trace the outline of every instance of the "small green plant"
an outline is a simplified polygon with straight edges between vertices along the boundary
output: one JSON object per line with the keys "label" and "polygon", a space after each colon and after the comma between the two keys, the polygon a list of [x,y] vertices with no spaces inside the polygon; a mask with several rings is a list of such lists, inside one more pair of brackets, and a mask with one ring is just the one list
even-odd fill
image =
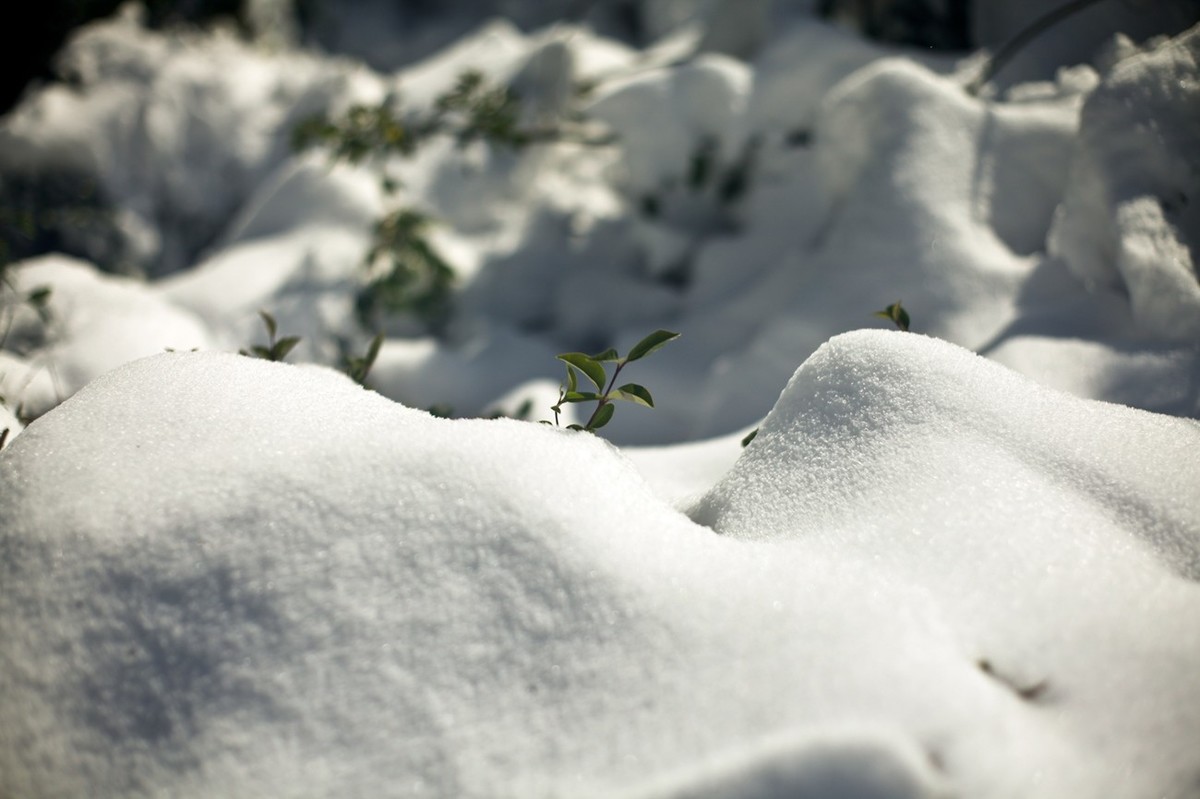
{"label": "small green plant", "polygon": [[[436,98],[429,111],[403,113],[393,96],[376,105],[354,105],[338,118],[320,115],[301,121],[292,132],[292,147],[298,151],[317,146],[326,148],[332,160],[360,164],[371,160],[380,164],[380,186],[388,196],[395,193],[400,183],[386,172],[386,160],[391,157],[412,158],[423,143],[435,136],[451,136],[461,148],[477,140],[515,150],[540,142],[575,141],[584,144],[607,144],[612,137],[596,137],[565,115],[551,124],[536,126],[522,125],[520,97],[508,87],[491,85],[481,71],[468,69],[459,75],[453,87]],[[364,262],[370,278],[357,300],[360,321],[366,328],[374,326],[369,320],[380,313],[411,313],[435,331],[449,316],[455,280],[454,271],[427,238],[432,219],[412,208],[400,208],[389,213],[375,225],[373,243]]]}
{"label": "small green plant", "polygon": [[240,355],[276,362],[282,362],[287,355],[300,341],[300,337],[292,336],[276,339],[277,323],[273,316],[265,310],[260,310],[259,313],[268,334],[268,342],[267,346],[257,345],[251,346],[249,350],[243,349],[238,351]]}
{"label": "small green plant", "polygon": [[343,160],[356,165],[367,159],[393,154],[408,156],[415,152],[418,139],[414,131],[406,128],[395,116],[385,101],[377,106],[353,105],[341,118],[335,119],[319,115],[302,120],[292,131],[292,148],[298,152],[315,146],[327,147],[332,160]]}
{"label": "small green plant", "polygon": [[485,413],[484,418],[491,419],[496,419],[507,418],[522,421],[528,421],[534,406],[534,400],[531,398],[525,398],[511,413],[501,409],[495,409]]}
{"label": "small green plant", "polygon": [[436,403],[426,408],[426,412],[435,418],[450,419],[454,418],[454,408],[448,404],[442,403]]}
{"label": "small green plant", "polygon": [[449,317],[455,272],[430,243],[426,236],[431,221],[426,215],[412,209],[403,208],[388,214],[376,224],[373,243],[367,254],[368,282],[355,301],[359,324],[368,329],[375,327],[379,314],[407,310],[414,313],[432,328],[438,328]]}
{"label": "small green plant", "polygon": [[438,128],[450,127],[461,146],[477,139],[482,139],[516,148],[529,144],[533,140],[534,132],[522,130],[519,125],[520,100],[508,87],[489,86],[483,74],[477,70],[467,70],[460,75],[454,88],[436,99],[434,120]]}
{"label": "small green plant", "polygon": [[[609,423],[615,413],[615,401],[626,401],[652,408],[654,404],[651,394],[644,386],[632,383],[616,386],[617,380],[625,366],[643,358],[679,337],[678,333],[660,329],[642,339],[622,358],[612,347],[596,355],[574,352],[559,354],[557,358],[566,364],[566,382],[560,389],[560,396],[552,409],[557,427],[563,403],[595,402],[595,407],[585,424],[568,424],[568,429],[594,432]],[[580,373],[595,387],[596,391],[578,391]],[[612,375],[608,375],[606,366],[609,362],[615,365]]]}
{"label": "small green plant", "polygon": [[895,324],[900,331],[908,332],[910,328],[910,319],[909,315],[900,302],[898,301],[873,314],[876,317],[889,320]]}
{"label": "small green plant", "polygon": [[372,339],[364,356],[360,357],[351,357],[347,359],[345,372],[348,376],[361,386],[365,387],[366,381],[380,351],[384,338],[383,333],[377,333]]}

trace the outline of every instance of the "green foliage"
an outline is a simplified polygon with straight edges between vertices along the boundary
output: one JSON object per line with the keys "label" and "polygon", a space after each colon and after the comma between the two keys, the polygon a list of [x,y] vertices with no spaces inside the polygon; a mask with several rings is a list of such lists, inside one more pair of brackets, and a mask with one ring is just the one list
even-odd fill
{"label": "green foliage", "polygon": [[268,342],[266,346],[254,345],[248,350],[244,349],[240,350],[239,354],[275,362],[282,362],[287,355],[299,342],[301,338],[293,336],[276,339],[277,329],[277,323],[273,316],[264,310],[260,310],[259,313],[268,334]]}
{"label": "green foliage", "polygon": [[[568,429],[594,432],[610,422],[615,412],[614,402],[619,400],[653,408],[654,402],[650,392],[642,385],[631,383],[616,386],[619,375],[628,364],[641,359],[661,348],[678,337],[678,333],[659,329],[642,339],[623,358],[612,348],[595,355],[573,352],[556,356],[566,364],[566,383],[561,387],[558,401],[551,407],[557,427],[563,403],[596,402],[593,412],[583,425],[568,425]],[[586,379],[596,391],[579,391],[580,374]],[[614,364],[612,375],[608,375],[606,364]]]}
{"label": "green foliage", "polygon": [[358,164],[368,158],[394,154],[410,157],[415,151],[418,140],[416,134],[404,128],[385,102],[377,106],[354,105],[339,120],[317,115],[302,121],[292,130],[292,148],[298,151],[317,146],[326,147],[334,160],[345,160],[352,164]]}
{"label": "green foliage", "polygon": [[908,332],[910,328],[910,319],[909,315],[900,302],[898,301],[873,314],[876,317],[889,320],[895,324],[900,331]]}
{"label": "green foliage", "polygon": [[10,432],[10,428],[4,427],[0,432],[0,450],[2,450],[7,440],[8,436]]}
{"label": "green foliage", "polygon": [[476,70],[467,70],[460,75],[454,88],[435,100],[435,119],[440,128],[451,130],[461,146],[478,139],[517,148],[528,144],[536,137],[532,131],[522,130],[519,125],[520,105],[518,97],[508,87],[496,87],[487,85],[484,75]]}
{"label": "green foliage", "polygon": [[371,278],[359,294],[356,307],[360,323],[367,328],[373,327],[376,316],[382,313],[412,312],[433,328],[438,327],[449,315],[455,277],[454,271],[425,237],[431,221],[426,215],[411,209],[400,209],[389,214],[376,224],[373,244],[365,258]]}
{"label": "green foliage", "polygon": [[351,357],[347,359],[345,370],[347,375],[358,384],[365,387],[367,379],[381,348],[384,338],[383,333],[377,333],[369,343],[366,353],[361,357]]}
{"label": "green foliage", "polygon": [[528,421],[534,406],[533,398],[526,398],[510,413],[501,408],[496,408],[484,412],[480,417],[456,416],[454,407],[445,403],[436,403],[426,408],[426,412],[435,417],[448,419],[455,418],[480,418],[489,420],[504,419],[512,419],[520,421]]}
{"label": "green foliage", "polygon": [[534,402],[532,398],[525,398],[512,413],[507,413],[502,410],[495,410],[487,414],[486,418],[492,419],[505,418],[509,418],[522,421],[527,421],[532,413]]}
{"label": "green foliage", "polygon": [[454,408],[448,404],[438,403],[427,408],[426,412],[435,417],[439,418],[450,419],[454,417]]}
{"label": "green foliage", "polygon": [[744,448],[748,446],[757,436],[759,432],[759,428],[756,428],[749,433],[741,440],[741,447]]}
{"label": "green foliage", "polygon": [[[375,105],[354,105],[338,118],[320,115],[303,120],[293,131],[292,146],[297,150],[323,146],[333,160],[359,164],[370,160],[383,161],[390,157],[412,158],[424,142],[435,136],[452,136],[460,147],[476,141],[517,149],[539,142],[570,140],[591,144],[607,143],[608,138],[590,139],[583,130],[563,122],[539,128],[522,126],[520,100],[510,87],[491,85],[481,71],[468,69],[461,74],[452,88],[436,98],[428,112],[401,114],[393,97]],[[373,327],[372,318],[380,314],[411,313],[436,330],[450,314],[454,283],[454,271],[427,238],[432,219],[412,208],[400,208],[386,215],[375,225],[373,243],[364,261],[371,278],[358,300],[359,318],[364,327]],[[388,196],[395,192],[399,184],[381,169],[381,187]]]}

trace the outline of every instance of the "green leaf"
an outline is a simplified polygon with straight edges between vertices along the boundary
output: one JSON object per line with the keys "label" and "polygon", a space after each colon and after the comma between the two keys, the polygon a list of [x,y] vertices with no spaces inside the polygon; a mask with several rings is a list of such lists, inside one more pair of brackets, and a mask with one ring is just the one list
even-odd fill
{"label": "green leaf", "polygon": [[271,358],[271,351],[265,347],[260,345],[255,345],[251,347],[251,351],[255,357],[270,360]]}
{"label": "green leaf", "polygon": [[300,341],[300,337],[293,336],[280,339],[270,351],[270,359],[276,361],[282,361],[286,356]]}
{"label": "green leaf", "polygon": [[276,321],[272,315],[264,310],[259,310],[259,314],[262,319],[267,330],[270,338],[274,338],[277,330]]}
{"label": "green leaf", "polygon": [[659,329],[644,338],[634,346],[626,357],[626,362],[636,361],[657,350],[669,342],[679,337],[680,334],[665,330]]}
{"label": "green leaf", "polygon": [[614,414],[615,410],[615,406],[611,404],[606,404],[599,407],[587,426],[586,430],[593,431],[605,426],[610,421]]}
{"label": "green leaf", "polygon": [[569,424],[566,429],[579,431],[583,431],[586,429],[582,425],[576,424]]}
{"label": "green leaf", "polygon": [[376,334],[370,343],[364,362],[364,378],[376,360],[381,349],[382,344],[384,341],[384,335],[382,332]]}
{"label": "green leaf", "polygon": [[453,417],[454,411],[452,406],[445,404],[437,403],[426,408],[426,412],[435,417],[448,419]]}
{"label": "green leaf", "polygon": [[759,428],[756,428],[749,433],[741,440],[741,446],[744,448],[750,444],[757,436],[759,432]]}
{"label": "green leaf", "polygon": [[593,401],[598,401],[603,398],[599,394],[592,392],[585,392],[569,391],[564,394],[562,401],[570,403]]}
{"label": "green leaf", "polygon": [[575,368],[569,364],[566,366],[567,372],[567,392],[576,392],[578,387],[578,374]]}
{"label": "green leaf", "polygon": [[611,347],[598,354],[590,356],[593,360],[600,362],[616,362],[620,360],[618,352]]}
{"label": "green leaf", "polygon": [[901,331],[909,332],[910,320],[909,315],[898,300],[895,304],[887,306],[884,310],[873,313],[875,317],[886,319],[893,322]]}
{"label": "green leaf", "polygon": [[653,408],[654,404],[651,394],[646,388],[640,385],[630,383],[621,386],[611,393],[614,397],[633,402],[646,407]]}
{"label": "green leaf", "polygon": [[598,390],[603,391],[606,378],[606,373],[603,365],[582,352],[573,352],[557,355],[558,359],[576,367],[588,377]]}

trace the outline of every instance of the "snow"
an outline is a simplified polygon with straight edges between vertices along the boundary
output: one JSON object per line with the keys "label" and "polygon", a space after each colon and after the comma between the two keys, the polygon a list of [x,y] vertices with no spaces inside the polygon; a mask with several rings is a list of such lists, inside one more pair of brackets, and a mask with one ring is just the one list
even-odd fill
{"label": "snow", "polygon": [[[567,4],[486,3],[493,20],[458,2],[419,18],[363,0],[319,21],[315,39],[371,61],[293,47],[287,31],[246,42],[225,31],[146,32],[134,7],[77,33],[59,59],[72,81],[35,88],[0,124],[0,173],[28,181],[44,167],[97,187],[88,217],[59,224],[63,249],[6,266],[0,292],[0,626],[0,796],[261,796],[974,797],[1189,799],[1200,793],[1200,460],[1200,280],[1197,276],[1198,31],[1180,2],[1151,22],[1111,9],[1047,32],[977,96],[967,91],[983,55],[934,53],[881,44],[817,20],[806,4],[639,2],[640,38],[605,38],[622,26],[599,10],[545,28]],[[425,109],[469,67],[521,91],[524,121],[579,113],[601,143],[557,142],[522,149],[431,140],[415,156],[342,164],[287,148],[292,125],[309,114],[390,100]],[[455,270],[454,313],[435,326],[410,313],[391,318],[365,390],[337,370],[371,339],[354,314],[376,220],[399,207],[430,215],[429,242]],[[621,374],[651,390],[656,408],[620,407],[603,438],[548,426],[564,373],[556,353],[630,347],[657,327],[683,336]],[[976,0],[976,42],[992,48],[1042,9]],[[279,364],[232,354],[268,338],[260,310],[301,343]],[[890,331],[870,314],[900,299],[915,332]],[[45,320],[27,298],[48,287]],[[568,405],[563,426],[591,410]]]}
{"label": "snow", "polygon": [[1194,253],[1200,248],[1200,209],[1190,200],[1200,192],[1200,160],[1194,144],[1200,135],[1200,83],[1196,79],[1200,50],[1200,32],[1194,30],[1159,48],[1130,56],[1113,67],[1085,104],[1066,194],[1050,242],[1050,251],[1062,258],[1073,272],[1087,282],[1121,285],[1129,294],[1133,311],[1140,324],[1163,338],[1185,341],[1200,340],[1200,290]]}
{"label": "snow", "polygon": [[[90,263],[52,254],[24,262],[14,281],[16,292],[27,294],[41,288],[50,288],[48,307],[50,322],[48,331],[31,308],[19,308],[8,336],[13,344],[30,349],[49,371],[60,396],[70,396],[98,376],[126,362],[168,349],[212,348],[213,342],[205,326],[189,312],[161,299],[142,282],[98,272]],[[25,381],[37,380],[36,376],[26,376]]]}
{"label": "snow", "polygon": [[[945,781],[971,796],[1149,795],[1187,785],[1200,726],[1194,619],[1200,559],[1195,423],[1058,395],[943,341],[869,330],[832,339],[796,373],[752,445],[687,518],[655,495],[619,451],[595,438],[510,420],[438,420],[358,388],[340,375],[212,353],[161,354],[106,374],[17,438],[4,455],[4,564],[3,773],[16,793],[144,793],[403,794],[416,781],[436,795],[550,794],[723,795],[719,786],[866,784],[884,796],[929,796]],[[1014,691],[1043,683],[1045,692],[1024,701]]]}

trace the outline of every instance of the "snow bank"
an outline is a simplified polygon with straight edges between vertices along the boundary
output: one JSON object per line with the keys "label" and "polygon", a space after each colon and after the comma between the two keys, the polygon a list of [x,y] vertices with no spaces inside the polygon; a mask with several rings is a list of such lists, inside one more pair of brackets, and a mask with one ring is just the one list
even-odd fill
{"label": "snow bank", "polygon": [[1146,331],[1169,340],[1194,342],[1200,339],[1200,192],[1200,113],[1200,26],[1143,53],[1134,54],[1115,65],[1085,104],[1067,190],[1050,240],[1051,252],[1063,259],[1072,271],[1088,284],[1116,285],[1128,293],[1136,320]]}
{"label": "snow bank", "polygon": [[[49,288],[49,324],[43,324],[29,306],[18,306],[7,346],[26,354],[48,372],[57,401],[71,395],[103,373],[136,359],[171,349],[211,348],[214,343],[207,327],[191,313],[163,299],[143,282],[104,274],[87,262],[61,256],[43,256],[11,266],[16,290],[24,295],[40,288]],[[32,382],[31,410],[42,412],[48,409],[44,384],[33,374],[24,377]]]}
{"label": "snow bank", "polygon": [[[274,313],[284,334],[303,337],[292,359],[334,364],[369,338],[352,313],[374,220],[398,206],[430,215],[429,241],[456,272],[453,316],[433,339],[423,321],[402,315],[381,322],[390,336],[376,384],[396,400],[485,410],[529,381],[559,379],[554,352],[624,347],[659,326],[684,335],[645,377],[660,405],[653,414],[633,410],[611,433],[620,444],[658,444],[722,436],[757,424],[797,365],[829,338],[868,322],[872,312],[901,299],[918,330],[979,351],[1054,386],[1088,396],[1179,414],[1195,414],[1200,288],[1195,275],[1195,100],[1195,34],[1141,45],[1115,39],[1106,57],[984,100],[967,94],[968,63],[870,44],[792,9],[750,62],[697,51],[697,28],[641,52],[572,24],[530,33],[499,19],[389,76],[300,52],[270,54],[221,35],[147,33],[128,17],[82,31],[62,58],[78,83],[35,92],[2,126],[12,153],[99,175],[117,230],[151,274],[188,266],[153,284],[153,291],[202,318],[213,345],[230,351],[261,339],[259,308]],[[560,143],[517,150],[432,140],[414,158],[355,169],[329,167],[319,154],[290,157],[283,144],[293,123],[307,113],[397,94],[407,110],[425,107],[470,67],[522,91],[524,119],[566,109],[619,136],[611,147]],[[701,12],[697,3],[648,3],[646,17],[691,19]],[[380,195],[378,166],[403,185],[392,197]],[[1034,9],[1024,2],[1004,16],[1006,26]],[[480,350],[488,352],[487,369],[473,380]],[[118,259],[93,259],[108,271],[124,268]],[[711,5],[707,25],[734,5]]]}
{"label": "snow bank", "polygon": [[287,154],[291,128],[306,116],[377,90],[376,80],[348,64],[295,52],[272,54],[255,50],[231,35],[149,34],[141,25],[133,5],[118,17],[82,28],[59,57],[60,69],[74,84],[53,84],[32,96],[3,121],[4,146],[23,153],[25,161],[52,165],[66,153],[97,181],[136,262],[104,266],[161,275],[190,266],[199,253],[216,239],[252,190]]}
{"label": "snow bank", "polygon": [[876,797],[1183,797],[1195,787],[1200,716],[1200,646],[1191,623],[1200,609],[1200,521],[1197,424],[1054,394],[947,343],[900,333],[861,332],[834,339],[796,373],[753,444],[696,508],[696,524],[658,499],[619,452],[598,438],[507,420],[442,421],[360,389],[335,373],[207,353],[164,354],[111,372],[29,427],[0,456],[0,618],[0,792],[13,795],[178,796],[824,796],[835,790]]}
{"label": "snow bank", "polygon": [[20,421],[6,405],[0,403],[0,434],[4,435],[6,442],[13,440],[24,428]]}
{"label": "snow bank", "polygon": [[32,361],[9,352],[0,352],[0,395],[9,409],[14,411],[19,408],[32,417],[40,416],[62,401],[61,389],[56,388],[54,378],[43,359],[36,358]]}

